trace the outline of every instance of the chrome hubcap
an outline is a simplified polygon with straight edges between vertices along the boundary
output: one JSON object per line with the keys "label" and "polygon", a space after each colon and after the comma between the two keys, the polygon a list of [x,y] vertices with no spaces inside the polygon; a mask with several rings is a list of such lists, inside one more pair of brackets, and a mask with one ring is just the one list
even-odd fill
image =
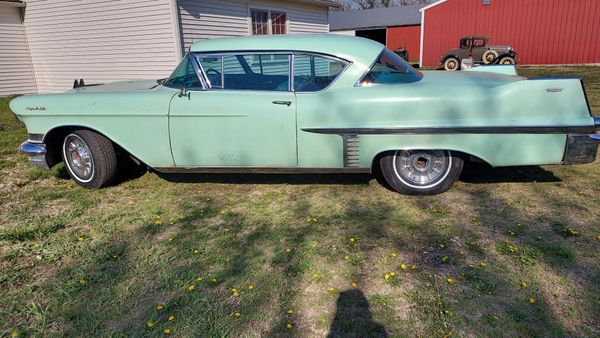
{"label": "chrome hubcap", "polygon": [[79,136],[71,134],[65,139],[64,148],[64,153],[67,164],[71,170],[79,179],[83,180],[90,179],[93,173],[93,162],[90,150],[83,140]]}
{"label": "chrome hubcap", "polygon": [[419,186],[425,186],[433,184],[446,174],[449,168],[449,156],[443,151],[426,151],[413,150],[409,151],[403,151],[398,154],[395,162],[398,175],[404,180],[408,181],[407,183]]}

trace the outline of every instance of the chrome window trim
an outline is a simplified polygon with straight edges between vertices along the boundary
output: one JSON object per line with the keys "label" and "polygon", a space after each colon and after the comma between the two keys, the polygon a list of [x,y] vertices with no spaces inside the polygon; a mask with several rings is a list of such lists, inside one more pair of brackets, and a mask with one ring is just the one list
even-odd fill
{"label": "chrome window trim", "polygon": [[[388,50],[393,53],[395,53],[385,47],[383,49],[378,55],[375,59],[373,63],[369,66],[368,70],[360,76],[357,82],[354,86],[355,87],[367,87],[362,84],[363,79],[367,76],[372,69],[377,63],[385,52]],[[369,84],[368,87],[383,85],[392,85],[410,83],[408,82],[398,82],[394,83],[377,83]],[[414,72],[413,76],[414,75],[416,75],[420,74],[422,80],[423,75],[421,72],[414,70],[414,69],[411,65],[406,62]]]}
{"label": "chrome window trim", "polygon": [[[193,91],[206,90],[206,86],[201,77],[201,73],[199,73],[198,65],[194,62],[194,58],[190,58],[191,53],[186,53],[180,62],[181,63],[185,58],[189,58],[190,62],[192,63],[192,67],[202,87],[193,87],[185,88],[186,91]],[[159,84],[160,85],[164,87],[175,89],[184,89],[184,87],[180,86],[176,86],[170,85],[167,83],[170,78],[170,75],[166,80]],[[177,68],[180,65],[178,64]]]}
{"label": "chrome window trim", "polygon": [[[252,55],[288,55],[290,64],[289,71],[289,82],[287,92],[291,92],[297,94],[303,94],[316,93],[324,91],[331,87],[346,71],[352,65],[352,61],[329,54],[309,51],[289,50],[279,50],[275,51],[265,50],[239,50],[237,51],[228,51],[220,52],[216,51],[206,52],[191,52],[187,54],[192,55],[200,65],[201,76],[206,79],[207,84],[204,90],[211,91],[254,92],[282,92],[284,91],[268,90],[238,89],[215,88],[211,88],[207,77],[201,65],[197,60],[204,57],[221,57],[222,81],[224,86],[224,56]],[[342,62],[344,67],[332,82],[327,86],[317,91],[312,91],[296,92],[294,86],[294,78],[295,74],[294,67],[295,55],[303,55],[321,57]],[[375,64],[383,52],[383,49],[373,64]]]}

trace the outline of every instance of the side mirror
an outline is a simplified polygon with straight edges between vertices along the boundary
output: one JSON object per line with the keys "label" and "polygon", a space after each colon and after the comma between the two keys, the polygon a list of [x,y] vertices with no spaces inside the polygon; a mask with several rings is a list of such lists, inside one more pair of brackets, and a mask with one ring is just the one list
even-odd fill
{"label": "side mirror", "polygon": [[184,87],[182,87],[178,95],[178,97],[188,96],[187,95],[187,89],[184,85]]}

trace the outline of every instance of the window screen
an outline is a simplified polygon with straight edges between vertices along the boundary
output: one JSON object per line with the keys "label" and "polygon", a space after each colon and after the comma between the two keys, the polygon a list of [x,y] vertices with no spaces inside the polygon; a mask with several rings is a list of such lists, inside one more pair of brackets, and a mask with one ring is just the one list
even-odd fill
{"label": "window screen", "polygon": [[298,92],[305,92],[318,91],[327,87],[339,76],[346,66],[346,63],[342,61],[325,57],[299,54],[294,57],[294,90]]}

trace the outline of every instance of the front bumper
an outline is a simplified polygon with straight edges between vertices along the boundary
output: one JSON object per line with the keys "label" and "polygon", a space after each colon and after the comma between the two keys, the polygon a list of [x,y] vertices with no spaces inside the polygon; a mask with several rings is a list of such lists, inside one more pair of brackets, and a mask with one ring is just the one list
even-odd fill
{"label": "front bumper", "polygon": [[28,160],[31,165],[41,168],[45,169],[49,169],[49,166],[47,162],[46,155],[47,154],[46,145],[42,143],[34,143],[26,141],[19,146],[19,150],[24,154],[28,156]]}

